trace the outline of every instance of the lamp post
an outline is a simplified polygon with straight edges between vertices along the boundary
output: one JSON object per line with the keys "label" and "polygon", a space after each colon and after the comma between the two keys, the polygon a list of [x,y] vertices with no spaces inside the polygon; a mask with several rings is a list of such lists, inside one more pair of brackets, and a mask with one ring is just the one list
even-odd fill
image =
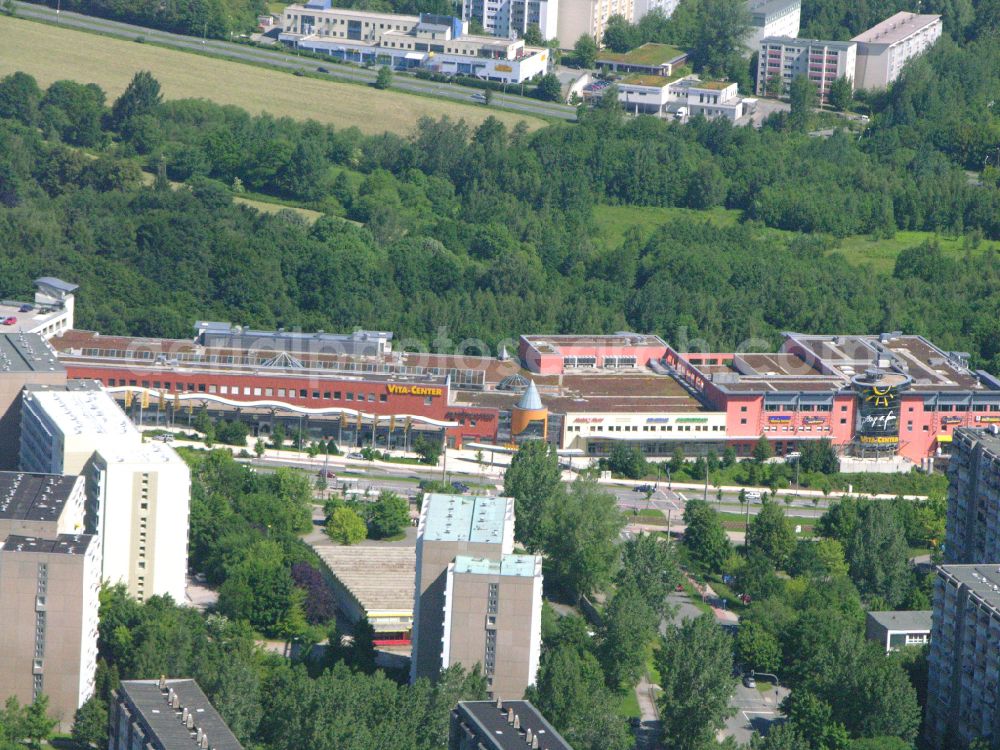
{"label": "lamp post", "polygon": [[786,458],[795,461],[795,483],[796,489],[799,489],[799,466],[802,453],[798,451],[794,451],[787,454]]}

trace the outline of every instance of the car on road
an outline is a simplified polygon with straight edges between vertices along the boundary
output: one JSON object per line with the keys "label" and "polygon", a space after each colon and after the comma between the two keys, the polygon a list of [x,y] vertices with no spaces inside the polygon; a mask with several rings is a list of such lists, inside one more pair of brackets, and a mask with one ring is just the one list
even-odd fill
{"label": "car on road", "polygon": [[347,455],[347,458],[351,459],[355,459],[362,460],[365,458],[363,454],[359,452],[352,452]]}
{"label": "car on road", "polygon": [[476,101],[485,102],[487,97],[485,93],[476,93],[471,95],[471,98]]}
{"label": "car on road", "polygon": [[655,491],[654,486],[649,484],[641,484],[634,487],[635,491],[639,493],[650,493]]}
{"label": "car on road", "polygon": [[323,66],[318,66],[316,70],[320,73],[330,73],[329,69]]}
{"label": "car on road", "polygon": [[457,492],[462,493],[466,493],[470,492],[471,488],[470,486],[462,482],[458,481],[455,481],[451,483],[452,488]]}
{"label": "car on road", "polygon": [[20,313],[30,312],[34,310],[34,306],[30,304],[24,304],[20,306],[19,311]]}
{"label": "car on road", "polygon": [[13,316],[9,316],[0,321],[4,325],[13,325],[17,323],[17,318]]}
{"label": "car on road", "polygon": [[337,478],[335,472],[328,470],[324,473],[322,470],[317,473],[320,478],[333,479],[335,480]]}
{"label": "car on road", "polygon": [[756,688],[756,683],[754,675],[744,675],[743,680],[743,685],[748,688]]}

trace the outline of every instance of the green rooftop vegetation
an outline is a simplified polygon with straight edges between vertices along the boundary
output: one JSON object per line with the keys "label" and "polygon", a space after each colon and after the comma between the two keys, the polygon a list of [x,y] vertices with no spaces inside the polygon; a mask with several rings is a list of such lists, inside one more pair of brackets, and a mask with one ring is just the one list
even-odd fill
{"label": "green rooftop vegetation", "polygon": [[711,90],[723,90],[734,84],[732,81],[708,80],[710,81],[702,81],[695,86],[699,88]]}
{"label": "green rooftop vegetation", "polygon": [[655,66],[667,64],[687,54],[687,53],[671,45],[652,43],[647,43],[625,53],[618,53],[603,51],[597,55],[597,63],[611,62],[633,65]]}
{"label": "green rooftop vegetation", "polygon": [[692,74],[691,70],[687,65],[675,69],[671,75],[667,76],[648,74],[630,74],[622,77],[619,83],[627,85],[646,86],[662,87],[681,79]]}

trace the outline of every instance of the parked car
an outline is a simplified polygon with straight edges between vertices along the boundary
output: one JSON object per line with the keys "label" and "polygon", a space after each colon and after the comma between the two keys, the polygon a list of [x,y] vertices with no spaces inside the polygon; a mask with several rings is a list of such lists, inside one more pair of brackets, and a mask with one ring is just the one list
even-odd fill
{"label": "parked car", "polygon": [[751,674],[743,676],[743,685],[748,688],[756,688],[756,684],[755,677]]}
{"label": "parked car", "polygon": [[30,304],[24,304],[19,307],[19,312],[23,313],[32,311],[34,310],[34,306]]}
{"label": "parked car", "polygon": [[322,66],[318,66],[317,68],[317,72],[322,73],[327,73],[331,72],[327,68]]}
{"label": "parked car", "polygon": [[455,481],[451,483],[452,488],[457,492],[462,493],[467,493],[471,490],[470,486],[462,482],[458,481]]}
{"label": "parked car", "polygon": [[355,459],[362,460],[365,458],[363,454],[359,452],[352,452],[347,455],[347,458],[351,459]]}
{"label": "parked car", "polygon": [[322,470],[318,472],[318,476],[321,478],[331,479],[335,480],[337,478],[335,472],[328,470],[324,473]]}
{"label": "parked car", "polygon": [[642,484],[635,486],[635,491],[641,493],[650,493],[655,491],[654,486],[649,484]]}
{"label": "parked car", "polygon": [[17,323],[17,318],[13,316],[10,316],[5,318],[1,321],[3,325],[13,325]]}

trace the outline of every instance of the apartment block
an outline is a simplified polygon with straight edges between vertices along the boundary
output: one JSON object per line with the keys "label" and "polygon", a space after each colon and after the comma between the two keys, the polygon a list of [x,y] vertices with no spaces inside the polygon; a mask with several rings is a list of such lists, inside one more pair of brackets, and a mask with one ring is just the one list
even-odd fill
{"label": "apartment block", "polygon": [[[760,42],[757,79],[757,95],[775,96],[786,93],[793,79],[800,76],[805,76],[816,85],[821,102],[825,101],[831,84],[836,79],[844,77],[854,82],[857,48],[857,43],[803,39],[787,37],[765,37]],[[774,90],[776,79],[781,81],[781,92]]]}
{"label": "apartment block", "polygon": [[72,476],[1,471],[0,476],[0,540],[11,534],[25,536],[55,536],[61,534],[81,534],[84,530],[85,495],[83,478]]}
{"label": "apartment block", "polygon": [[103,550],[102,578],[113,583],[124,582],[130,594],[141,601],[153,595],[169,595],[179,602],[184,600],[190,494],[190,476],[187,466],[171,447],[159,442],[143,442],[141,435],[116,402],[94,382],[72,381],[64,389],[29,387],[23,397],[23,427],[21,431],[21,463],[24,470],[74,473],[84,475],[86,498],[85,530],[98,536]]}
{"label": "apartment block", "polygon": [[514,536],[514,502],[512,498],[430,494],[424,498],[417,532],[414,613],[414,625],[412,639],[411,682],[421,677],[435,679],[442,669],[442,654],[444,649],[446,592],[449,567],[458,556],[498,559],[513,552]]}
{"label": "apartment block", "polygon": [[521,697],[529,685],[534,684],[539,662],[541,645],[542,561],[541,556],[509,554],[497,559],[458,556],[448,567],[445,597],[442,669],[460,663],[468,668],[481,663],[491,695]]}
{"label": "apartment block", "polygon": [[93,694],[96,667],[100,578],[100,551],[95,539],[87,535],[57,534],[47,538],[9,534],[0,545],[0,573],[3,583],[0,587],[0,701],[14,695],[22,704],[31,702],[43,692],[49,697],[51,712],[59,721],[59,729],[66,732],[72,725],[75,711]]}
{"label": "apartment block", "polygon": [[662,12],[664,16],[669,18],[676,9],[679,4],[680,0],[634,0],[633,15],[633,22],[637,23],[644,17],[655,10]]}
{"label": "apartment block", "polygon": [[951,443],[952,453],[948,467],[949,482],[944,557],[947,562],[965,564],[1000,562],[1000,433],[996,424],[986,429],[962,428],[954,430]]}
{"label": "apartment block", "polygon": [[53,386],[60,386],[66,384],[66,369],[58,361],[55,354],[39,333],[0,334],[0,470],[18,469],[18,447],[20,442],[21,392],[28,384],[45,384]]}
{"label": "apartment block", "polygon": [[600,45],[603,41],[604,31],[608,20],[615,15],[621,15],[630,22],[634,20],[634,0],[560,0],[558,12],[557,37],[562,48],[571,48],[581,36],[588,35],[594,38]]}
{"label": "apartment block", "polygon": [[531,26],[537,26],[544,40],[555,38],[557,31],[559,0],[462,0],[462,19],[467,22],[477,21],[485,31],[495,36],[507,38],[523,38]]}
{"label": "apartment block", "polygon": [[114,693],[109,713],[109,750],[243,750],[242,746],[196,682],[190,679],[167,679],[162,677],[158,680],[137,680],[123,681]]}
{"label": "apartment block", "polygon": [[497,700],[495,701],[462,701],[457,704],[450,717],[448,750],[572,750],[571,746],[531,703],[523,700]]}
{"label": "apartment block", "polygon": [[750,16],[750,29],[744,43],[749,52],[758,49],[762,40],[771,36],[795,38],[799,36],[801,12],[801,0],[748,0],[747,6]]}
{"label": "apartment block", "polygon": [[985,565],[945,565],[938,568],[933,605],[933,626],[928,664],[928,697],[925,715],[925,738],[931,748],[967,746],[971,741],[982,738],[988,746],[1000,737],[1000,713],[997,709],[998,685],[1000,681],[1000,563]]}
{"label": "apartment block", "polygon": [[851,39],[857,44],[857,61],[856,88],[863,89],[885,88],[899,77],[903,66],[907,61],[923,53],[941,37],[943,27],[941,16],[901,11]]}

